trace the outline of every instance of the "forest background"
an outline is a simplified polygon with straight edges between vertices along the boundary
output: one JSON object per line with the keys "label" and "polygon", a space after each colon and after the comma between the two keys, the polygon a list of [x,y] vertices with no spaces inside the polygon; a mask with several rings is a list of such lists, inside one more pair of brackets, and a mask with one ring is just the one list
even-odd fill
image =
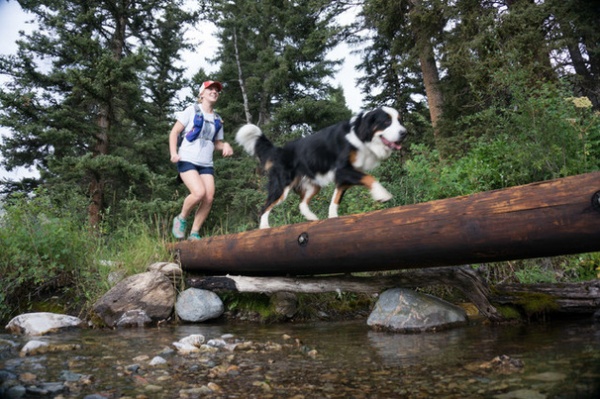
{"label": "forest background", "polygon": [[[217,106],[230,141],[238,127],[248,122],[259,124],[270,138],[281,144],[352,116],[341,88],[328,83],[341,62],[325,57],[340,42],[360,49],[362,79],[355,84],[362,90],[364,109],[384,105],[397,108],[411,136],[402,150],[373,172],[395,197],[387,204],[374,204],[365,189],[349,190],[339,214],[350,214],[497,189],[599,170],[600,166],[600,4],[583,0],[372,0],[357,1],[301,0],[198,0],[190,10],[181,0],[110,0],[96,1],[18,0],[21,7],[36,18],[38,28],[22,35],[16,55],[0,56],[0,73],[9,80],[0,89],[0,125],[12,132],[0,142],[3,168],[35,168],[36,176],[0,181],[3,203],[0,218],[0,321],[24,311],[57,310],[86,315],[94,301],[110,288],[109,276],[119,268],[125,275],[143,271],[150,262],[169,259],[170,223],[187,192],[177,181],[174,166],[169,162],[167,137],[175,113],[196,99],[178,97],[182,87],[196,87],[207,78],[222,81],[226,87]],[[258,212],[265,198],[265,179],[256,161],[236,146],[234,158],[215,158],[217,193],[213,208],[201,234],[207,236],[256,229]],[[578,281],[597,277],[600,255],[594,253],[567,257],[479,266],[491,281]],[[211,22],[217,27],[218,51],[207,56],[218,67],[210,76],[200,67],[189,81],[180,63],[182,51],[193,49],[184,34],[191,26]],[[303,221],[293,199],[272,214],[272,226]],[[325,218],[330,190],[324,190],[314,201],[314,212]],[[351,23],[343,26],[336,17],[352,8],[360,11]]]}

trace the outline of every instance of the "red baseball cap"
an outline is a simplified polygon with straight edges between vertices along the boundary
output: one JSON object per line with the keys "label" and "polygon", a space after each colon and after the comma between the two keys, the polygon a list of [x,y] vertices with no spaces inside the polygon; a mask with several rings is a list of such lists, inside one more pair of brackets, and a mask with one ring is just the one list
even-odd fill
{"label": "red baseball cap", "polygon": [[200,95],[206,89],[211,86],[216,86],[217,90],[220,92],[221,92],[223,88],[222,84],[218,81],[209,80],[202,83],[200,91]]}

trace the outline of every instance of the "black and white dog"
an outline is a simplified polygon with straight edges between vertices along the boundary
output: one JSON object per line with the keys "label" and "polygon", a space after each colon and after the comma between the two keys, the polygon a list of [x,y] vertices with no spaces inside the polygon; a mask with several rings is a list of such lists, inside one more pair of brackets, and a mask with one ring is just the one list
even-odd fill
{"label": "black and white dog", "polygon": [[391,155],[393,151],[401,148],[400,144],[406,135],[406,128],[400,124],[398,111],[389,107],[381,107],[365,113],[360,113],[351,119],[323,129],[313,134],[288,143],[281,147],[275,147],[256,125],[248,124],[240,128],[236,135],[236,141],[250,154],[258,157],[262,166],[268,173],[268,196],[260,218],[260,228],[269,228],[269,214],[274,207],[284,201],[292,188],[301,196],[300,211],[307,220],[319,220],[309,207],[309,201],[326,185],[335,182],[335,188],[329,208],[329,217],[337,217],[339,205],[346,190],[354,185],[363,185],[369,189],[374,200],[382,202],[389,201],[393,197],[375,178],[364,172],[374,168]]}

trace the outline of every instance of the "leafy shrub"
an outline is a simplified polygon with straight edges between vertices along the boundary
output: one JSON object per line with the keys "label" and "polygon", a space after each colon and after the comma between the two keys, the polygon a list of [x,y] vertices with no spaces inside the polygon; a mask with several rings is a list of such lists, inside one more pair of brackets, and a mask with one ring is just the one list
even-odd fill
{"label": "leafy shrub", "polygon": [[2,278],[0,284],[0,320],[5,321],[19,312],[48,310],[50,298],[58,296],[64,307],[63,312],[79,314],[87,312],[96,300],[110,288],[109,276],[115,272],[122,277],[144,271],[151,262],[169,260],[163,232],[156,223],[146,223],[135,217],[125,219],[112,218],[108,210],[104,220],[113,219],[112,223],[92,231],[86,221],[86,199],[75,195],[57,197],[47,190],[38,190],[29,197],[19,195],[9,198],[0,217],[0,274]]}
{"label": "leafy shrub", "polygon": [[406,203],[432,200],[498,189],[598,170],[600,166],[600,116],[589,108],[581,108],[587,104],[583,99],[568,98],[565,92],[555,86],[548,84],[538,89],[520,91],[516,89],[511,91],[514,97],[510,106],[490,112],[490,108],[465,118],[459,123],[470,124],[474,121],[485,121],[486,133],[470,139],[470,148],[463,156],[441,159],[438,151],[422,144],[415,144],[410,147],[411,157],[405,164],[406,175],[404,184],[409,188],[404,194],[408,196]]}
{"label": "leafy shrub", "polygon": [[0,253],[0,271],[3,296],[0,306],[0,319],[6,318],[16,309],[28,309],[30,303],[35,298],[48,292],[60,292],[76,284],[83,274],[89,272],[92,259],[88,254],[93,253],[94,240],[81,222],[76,208],[72,208],[66,203],[53,202],[46,191],[38,191],[30,198],[21,195],[10,198],[5,205],[4,212],[0,217],[0,245],[3,249]]}

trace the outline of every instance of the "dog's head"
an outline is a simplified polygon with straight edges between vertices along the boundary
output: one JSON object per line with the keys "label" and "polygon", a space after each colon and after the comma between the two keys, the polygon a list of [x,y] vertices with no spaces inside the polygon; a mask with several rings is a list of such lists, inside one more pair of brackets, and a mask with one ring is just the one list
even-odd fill
{"label": "dog's head", "polygon": [[392,108],[384,106],[365,113],[359,114],[351,120],[352,130],[355,136],[361,143],[356,143],[354,139],[349,138],[350,142],[357,147],[365,146],[375,153],[378,158],[384,159],[390,156],[392,152],[401,149],[401,143],[407,135],[407,129],[400,123],[398,111]]}

